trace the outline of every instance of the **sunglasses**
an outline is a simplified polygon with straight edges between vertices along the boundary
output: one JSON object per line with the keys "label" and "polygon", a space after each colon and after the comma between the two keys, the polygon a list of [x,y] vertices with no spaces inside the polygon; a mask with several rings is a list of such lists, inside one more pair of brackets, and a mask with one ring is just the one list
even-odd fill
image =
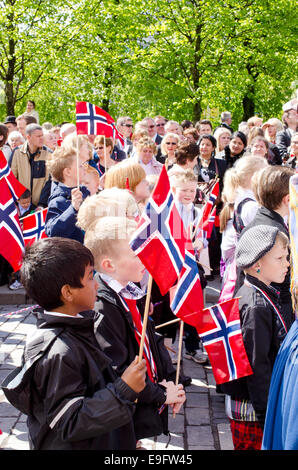
{"label": "sunglasses", "polygon": [[175,142],[165,142],[165,145],[177,145],[177,143]]}
{"label": "sunglasses", "polygon": [[149,125],[148,128],[154,128],[156,126],[154,125]]}
{"label": "sunglasses", "polygon": [[100,150],[104,148],[105,147],[94,147],[95,150]]}
{"label": "sunglasses", "polygon": [[163,124],[156,124],[156,127],[164,127],[165,126],[164,122]]}
{"label": "sunglasses", "polygon": [[124,126],[128,128],[132,128],[134,126],[131,124],[125,124]]}

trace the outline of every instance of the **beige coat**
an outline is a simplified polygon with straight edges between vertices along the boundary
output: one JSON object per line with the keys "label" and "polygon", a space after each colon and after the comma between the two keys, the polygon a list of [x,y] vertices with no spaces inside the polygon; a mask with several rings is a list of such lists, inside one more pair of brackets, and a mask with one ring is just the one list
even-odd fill
{"label": "beige coat", "polygon": [[34,169],[31,188],[31,167],[29,157],[28,144],[26,141],[23,145],[16,149],[13,155],[11,166],[12,171],[16,178],[27,188],[31,190],[32,196],[32,203],[37,206],[39,202],[41,192],[45,184],[49,177],[49,172],[46,165],[46,161],[50,154],[44,147],[34,157],[34,163],[33,165]]}

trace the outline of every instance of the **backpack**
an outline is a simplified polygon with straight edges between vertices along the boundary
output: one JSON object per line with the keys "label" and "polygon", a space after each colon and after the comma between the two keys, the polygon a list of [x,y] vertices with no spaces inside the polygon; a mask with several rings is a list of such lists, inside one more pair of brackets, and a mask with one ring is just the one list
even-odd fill
{"label": "backpack", "polygon": [[244,228],[245,227],[242,219],[241,216],[242,209],[245,203],[251,201],[255,201],[251,198],[246,198],[242,200],[234,211],[233,222],[233,226],[236,232],[238,240],[239,238],[241,233]]}
{"label": "backpack", "polygon": [[22,365],[13,370],[5,379],[1,385],[4,393],[8,401],[19,410],[23,413],[28,415],[30,412],[30,398],[31,382],[34,372],[36,362],[44,356],[54,342],[65,328],[46,328],[44,329],[38,329],[29,340],[25,347],[22,359]]}

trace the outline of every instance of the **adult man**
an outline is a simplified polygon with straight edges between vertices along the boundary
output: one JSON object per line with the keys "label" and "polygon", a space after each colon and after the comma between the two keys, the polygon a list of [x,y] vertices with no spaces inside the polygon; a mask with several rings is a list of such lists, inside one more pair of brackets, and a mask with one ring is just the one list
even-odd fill
{"label": "adult man", "polygon": [[16,117],[14,116],[7,116],[7,117],[4,123],[8,129],[9,131],[9,133],[13,131],[17,130],[17,126]]}
{"label": "adult man", "polygon": [[165,127],[167,120],[162,116],[159,115],[154,118],[158,135],[162,136],[162,138],[165,134]]}
{"label": "adult man", "polygon": [[296,104],[296,108],[292,108],[287,110],[283,112],[282,120],[284,124],[285,130],[281,131],[276,134],[276,144],[279,149],[282,156],[285,156],[289,147],[291,143],[291,139],[294,134],[297,130],[298,119],[297,108]]}
{"label": "adult man", "polygon": [[18,116],[16,119],[17,126],[17,130],[21,133],[24,138],[26,138],[26,126],[33,123],[37,123],[36,118],[32,116],[23,114],[23,115]]}
{"label": "adult man", "polygon": [[221,113],[221,122],[220,127],[224,127],[228,129],[233,133],[233,129],[231,126],[232,120],[232,116],[230,112],[229,111],[225,111]]}
{"label": "adult man", "polygon": [[66,136],[74,132],[76,132],[76,125],[72,123],[65,123],[61,126],[60,131],[60,137],[62,140],[63,141]]}
{"label": "adult man", "polygon": [[195,128],[196,128],[200,136],[203,135],[212,135],[212,125],[211,121],[205,119],[199,121],[195,124]]}
{"label": "adult man", "polygon": [[49,172],[46,165],[46,162],[51,152],[48,148],[43,145],[44,138],[42,126],[33,123],[28,125],[25,132],[26,138],[26,142],[21,146],[16,148],[13,152],[9,161],[12,171],[17,179],[28,189],[30,189],[32,196],[32,202],[35,206],[46,207],[50,191],[51,182],[49,178]]}
{"label": "adult man", "polygon": [[128,116],[118,117],[116,125],[117,129],[124,139],[124,144],[123,146],[119,139],[117,139],[116,144],[117,147],[121,150],[125,152],[125,153],[127,157],[128,151],[132,146],[132,142],[130,139],[133,129],[133,123],[132,119]]}
{"label": "adult man", "polygon": [[165,134],[174,133],[182,137],[182,128],[178,122],[173,120],[170,120],[166,123],[165,128]]}
{"label": "adult man", "polygon": [[162,139],[162,138],[158,133],[157,135],[156,125],[154,119],[149,117],[145,117],[142,121],[143,124],[145,125],[148,132],[149,137],[154,141],[156,145],[159,145],[161,143]]}

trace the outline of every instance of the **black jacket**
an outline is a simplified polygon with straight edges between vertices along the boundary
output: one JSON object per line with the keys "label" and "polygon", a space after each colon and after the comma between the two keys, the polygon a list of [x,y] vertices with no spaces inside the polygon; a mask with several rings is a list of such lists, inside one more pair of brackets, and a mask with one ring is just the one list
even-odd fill
{"label": "black jacket", "polygon": [[[220,191],[222,191],[223,187],[223,180],[225,172],[227,168],[227,165],[225,160],[212,157],[209,164],[208,168],[204,168],[208,174],[210,180],[215,178],[217,175],[219,179],[219,183]],[[204,182],[203,178],[201,176],[201,172],[202,166],[199,158],[198,161],[197,169],[198,173],[198,182]]]}
{"label": "black jacket", "polygon": [[[264,424],[270,381],[274,362],[280,346],[286,334],[286,332],[274,309],[265,297],[257,290],[244,284],[236,293],[235,297],[240,297],[239,302],[240,321],[244,344],[248,359],[254,374],[220,385],[219,390],[230,396],[234,399],[249,399],[253,406],[261,426]],[[275,306],[279,309],[279,297],[277,291],[267,286],[257,279],[251,276],[246,276],[249,283],[261,288],[268,295]]]}
{"label": "black jacket", "polygon": [[291,139],[292,135],[289,129],[287,128],[284,129],[284,130],[277,133],[276,136],[276,144],[280,151],[282,157],[286,155],[288,147],[291,145]]}
{"label": "black jacket", "polygon": [[[139,352],[139,346],[135,337],[134,328],[131,314],[125,310],[118,295],[98,276],[97,279],[99,283],[98,298],[95,306],[96,316],[95,325],[96,337],[101,347],[107,356],[111,358],[114,366],[120,376],[128,366],[135,358]],[[168,419],[167,406],[159,415],[158,410],[164,403],[166,399],[164,387],[156,383],[151,382],[147,375],[146,386],[139,396],[133,420],[137,439],[155,436],[163,433],[168,434]],[[169,355],[164,346],[163,341],[163,337],[155,332],[153,321],[149,317],[147,328],[150,346],[157,368],[158,383],[164,379],[175,381],[175,370],[172,365]],[[139,309],[142,314],[142,305],[138,302]]]}
{"label": "black jacket", "polygon": [[[280,292],[280,296],[281,312],[287,325],[288,329],[289,329],[295,319],[292,307],[292,302],[290,286],[291,285],[290,272],[290,266],[287,273],[287,274],[283,283],[272,283],[272,286]],[[242,234],[251,227],[259,225],[267,225],[276,227],[285,234],[289,237],[289,233],[287,228],[281,215],[274,211],[264,207],[260,207],[251,223],[244,228]]]}
{"label": "black jacket", "polygon": [[224,149],[224,156],[226,163],[226,169],[233,167],[234,163],[240,158],[242,157],[245,151],[245,149],[244,149],[237,155],[232,157],[231,154],[229,145],[227,145]]}
{"label": "black jacket", "polygon": [[31,375],[21,377],[16,389],[15,398],[11,403],[28,416],[29,441],[32,448],[36,450],[120,450],[135,449],[136,440],[131,419],[135,408],[134,402],[138,395],[121,379],[117,377],[111,366],[111,362],[101,350],[94,336],[94,312],[82,312],[83,318],[78,318],[50,315],[43,312],[38,312],[38,337],[35,341],[27,343],[24,353],[25,362],[31,356],[33,347],[41,349],[44,345],[47,333],[54,332],[54,340],[50,346],[31,368]]}

